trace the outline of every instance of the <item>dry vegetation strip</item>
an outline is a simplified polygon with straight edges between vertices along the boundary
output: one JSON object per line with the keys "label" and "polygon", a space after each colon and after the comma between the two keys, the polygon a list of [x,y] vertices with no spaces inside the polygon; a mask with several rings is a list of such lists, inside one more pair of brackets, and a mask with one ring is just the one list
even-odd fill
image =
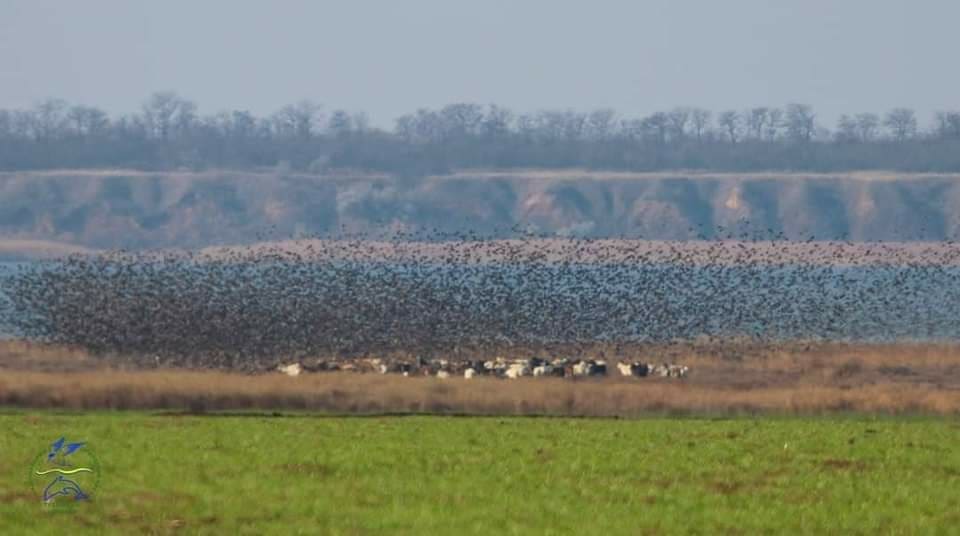
{"label": "dry vegetation strip", "polygon": [[891,383],[853,387],[793,385],[788,387],[772,386],[736,389],[651,380],[623,381],[568,381],[556,379],[523,379],[518,381],[417,378],[348,374],[326,374],[295,378],[186,371],[158,371],[128,372],[109,371],[66,374],[22,372],[0,374],[0,405],[38,408],[87,409],[179,409],[193,411],[230,410],[304,410],[351,414],[411,413],[513,415],[637,416],[653,412],[684,413],[749,413],[764,412],[798,414],[836,412],[960,414],[960,391]]}
{"label": "dry vegetation strip", "polygon": [[[399,261],[452,260],[469,263],[518,262],[537,258],[540,262],[557,263],[574,257],[580,263],[618,263],[643,261],[650,263],[680,263],[692,265],[727,264],[841,266],[863,266],[896,264],[954,266],[960,264],[960,247],[953,243],[939,242],[885,242],[881,243],[828,241],[799,242],[725,239],[721,240],[691,240],[595,239],[575,243],[565,239],[528,238],[524,239],[496,239],[480,241],[388,241],[366,240],[362,242],[343,239],[310,239],[271,241],[231,246],[211,246],[195,252],[174,248],[139,252],[135,255],[141,261],[173,255],[192,255],[204,261],[249,260],[266,255],[302,261],[352,260],[361,261]],[[115,252],[106,252],[77,245],[53,241],[0,239],[0,257],[10,260],[53,260],[73,254],[118,256]]]}
{"label": "dry vegetation strip", "polygon": [[508,170],[466,169],[445,175],[437,175],[430,177],[436,179],[453,179],[476,178],[542,180],[546,181],[557,180],[658,180],[684,178],[704,180],[714,179],[761,180],[839,180],[882,181],[936,179],[957,179],[958,173],[934,173],[906,172],[886,170],[868,170],[816,173],[818,172],[789,172],[781,171],[759,172],[717,172],[694,169],[646,172],[620,171],[601,171],[582,168],[548,169],[526,168]]}
{"label": "dry vegetation strip", "polygon": [[[698,265],[763,265],[860,266],[883,265],[954,266],[960,263],[960,247],[953,243],[941,242],[851,242],[816,240],[811,242],[730,239],[722,240],[689,240],[683,241],[628,239],[595,239],[580,241],[544,238],[496,239],[480,241],[396,241],[316,239],[278,241],[236,246],[218,246],[201,249],[197,258],[209,261],[255,258],[269,254],[292,260],[422,261],[427,260],[446,260],[461,263],[528,262],[536,258],[539,262],[558,263],[573,259],[579,263],[634,263],[641,262]],[[159,258],[165,251],[141,254],[142,259],[154,254]]]}
{"label": "dry vegetation strip", "polygon": [[61,258],[73,254],[83,254],[87,255],[97,253],[97,250],[78,245],[42,240],[25,240],[0,238],[0,259],[5,258],[10,259],[49,260]]}
{"label": "dry vegetation strip", "polygon": [[692,351],[672,359],[693,366],[693,372],[687,380],[618,377],[615,370],[607,379],[584,380],[528,378],[522,380],[406,378],[393,375],[337,373],[307,374],[293,379],[279,374],[247,375],[223,372],[166,369],[150,370],[123,370],[115,361],[94,359],[84,353],[17,342],[0,343],[0,406],[77,409],[167,409],[197,411],[244,410],[304,410],[351,414],[406,413],[529,415],[633,416],[651,413],[758,413],[815,414],[833,412],[960,414],[960,349],[954,346],[926,345],[828,345],[808,350],[767,349],[734,361]]}

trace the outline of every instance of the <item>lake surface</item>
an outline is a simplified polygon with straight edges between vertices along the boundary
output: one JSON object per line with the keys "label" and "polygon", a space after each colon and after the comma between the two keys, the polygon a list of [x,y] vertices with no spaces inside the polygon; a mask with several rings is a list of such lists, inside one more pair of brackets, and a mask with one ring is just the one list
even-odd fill
{"label": "lake surface", "polygon": [[[806,338],[860,341],[926,340],[960,340],[960,268],[904,266],[838,267],[569,265],[565,266],[492,265],[468,266],[409,264],[342,263],[325,267],[312,266],[303,270],[266,264],[213,273],[196,266],[196,274],[170,281],[176,293],[183,293],[193,285],[210,290],[210,302],[258,307],[266,330],[275,323],[278,331],[297,321],[297,310],[277,295],[349,304],[340,309],[362,302],[355,310],[366,316],[365,324],[355,322],[350,329],[401,330],[414,316],[433,318],[440,334],[459,328],[439,308],[389,295],[390,289],[414,290],[453,311],[462,319],[482,318],[497,333],[546,341],[564,339],[656,341],[703,336],[748,335],[774,340]],[[31,264],[0,262],[0,318],[17,320],[19,314],[5,298],[4,280]],[[0,329],[6,337],[17,333],[8,323]],[[380,303],[389,303],[389,309],[377,310]],[[244,285],[235,284],[242,275]]]}

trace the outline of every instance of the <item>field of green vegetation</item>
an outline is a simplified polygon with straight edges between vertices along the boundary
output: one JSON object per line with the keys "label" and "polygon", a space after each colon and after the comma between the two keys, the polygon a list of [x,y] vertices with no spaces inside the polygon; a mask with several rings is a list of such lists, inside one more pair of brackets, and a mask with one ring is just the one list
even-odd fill
{"label": "field of green vegetation", "polygon": [[[329,534],[632,534],[689,532],[705,534],[781,532],[798,533],[950,533],[960,527],[960,420],[937,418],[654,418],[635,420],[540,418],[248,416],[180,416],[128,412],[72,414],[20,411],[0,414],[0,527],[2,534],[106,533]],[[60,436],[89,443],[102,465],[102,478],[94,501],[66,511],[45,510],[27,482],[32,460]]]}

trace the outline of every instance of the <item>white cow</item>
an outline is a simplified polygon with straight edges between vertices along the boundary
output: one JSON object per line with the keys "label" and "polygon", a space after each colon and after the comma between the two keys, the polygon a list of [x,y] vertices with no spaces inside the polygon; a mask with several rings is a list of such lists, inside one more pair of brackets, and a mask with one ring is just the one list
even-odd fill
{"label": "white cow", "polygon": [[450,377],[450,373],[445,370],[439,370],[436,375],[437,378],[441,379],[445,379]]}
{"label": "white cow", "polygon": [[523,376],[531,376],[531,370],[526,366],[522,364],[516,363],[511,365],[506,369],[505,374],[507,378],[512,379],[516,379]]}
{"label": "white cow", "polygon": [[476,376],[476,372],[477,371],[472,368],[467,368],[464,372],[464,378],[467,379],[471,379],[475,377]]}
{"label": "white cow", "polygon": [[554,370],[553,366],[548,364],[544,364],[533,368],[532,375],[535,377],[540,377],[552,375]]}
{"label": "white cow", "polygon": [[287,375],[293,377],[300,375],[303,369],[302,368],[301,363],[297,362],[292,364],[286,365],[278,365],[277,370],[282,373]]}
{"label": "white cow", "polygon": [[633,368],[630,363],[618,362],[617,367],[622,376],[633,376]]}
{"label": "white cow", "polygon": [[665,377],[669,376],[669,365],[665,364],[660,364],[651,366],[650,371],[650,375],[655,376]]}

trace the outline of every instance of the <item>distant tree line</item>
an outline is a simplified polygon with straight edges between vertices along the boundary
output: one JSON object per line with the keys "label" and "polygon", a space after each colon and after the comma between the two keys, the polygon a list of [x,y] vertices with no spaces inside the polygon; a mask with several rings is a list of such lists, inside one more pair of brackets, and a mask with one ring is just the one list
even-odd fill
{"label": "distant tree line", "polygon": [[698,108],[677,108],[638,118],[625,117],[608,108],[585,112],[552,109],[523,115],[496,105],[457,103],[438,109],[421,109],[398,118],[392,130],[372,128],[365,114],[336,110],[328,112],[309,100],[286,106],[266,118],[239,109],[210,115],[199,114],[195,103],[172,92],[157,92],[148,98],[138,113],[113,117],[97,108],[48,99],[27,110],[0,110],[0,170],[115,167],[152,170],[224,168],[243,169],[277,168],[313,172],[350,169],[416,175],[466,168],[567,167],[644,171],[691,169],[725,171],[795,170],[824,172],[865,169],[884,169],[910,171],[960,171],[960,111],[939,111],[931,124],[921,126],[913,110],[898,107],[883,114],[860,113],[841,116],[831,130],[822,125],[810,105],[800,104],[713,112]]}

